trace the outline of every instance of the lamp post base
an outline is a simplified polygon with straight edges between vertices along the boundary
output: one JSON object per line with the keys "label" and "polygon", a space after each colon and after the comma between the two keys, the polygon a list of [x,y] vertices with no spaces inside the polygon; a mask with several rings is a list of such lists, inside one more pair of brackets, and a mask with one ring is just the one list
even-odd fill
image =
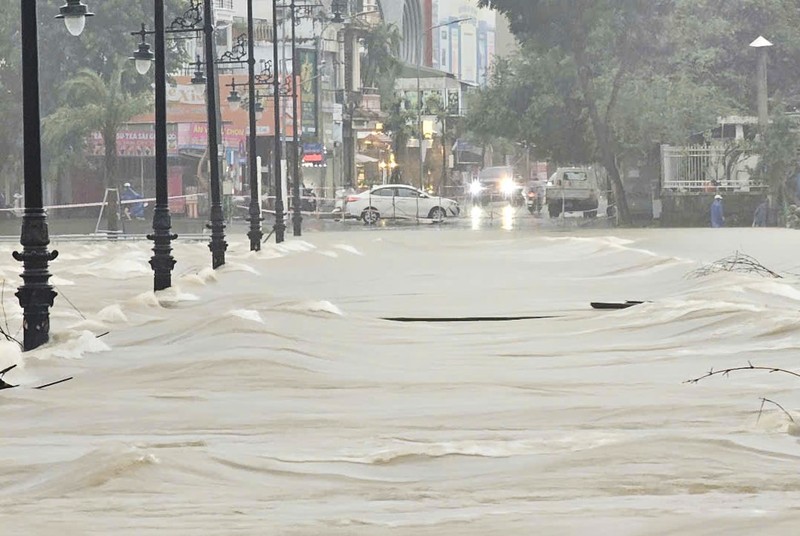
{"label": "lamp post base", "polygon": [[279,244],[283,242],[285,238],[286,232],[286,224],[281,221],[283,218],[281,220],[277,220],[273,226],[272,225],[272,230],[275,234],[275,243]]}
{"label": "lamp post base", "polygon": [[53,306],[54,300],[57,294],[48,282],[50,275],[48,268],[48,262],[59,256],[57,251],[48,252],[49,236],[45,211],[41,208],[26,208],[23,217],[20,242],[23,247],[23,253],[13,252],[14,259],[23,263],[23,271],[21,275],[23,282],[16,295],[23,310],[23,328],[24,332],[23,351],[33,350],[49,341],[49,308]]}
{"label": "lamp post base", "polygon": [[247,235],[250,241],[250,251],[261,251],[261,241],[263,237],[263,231],[262,233],[261,223],[264,219],[261,215],[259,206],[257,202],[255,203],[251,202],[249,209],[249,216],[247,220],[250,224],[250,229]]}
{"label": "lamp post base", "polygon": [[171,225],[171,218],[168,208],[164,207],[156,207],[153,220],[153,233],[148,235],[147,238],[154,241],[153,253],[150,264],[154,272],[154,291],[164,290],[171,287],[171,273],[176,261],[171,255],[172,248],[171,241],[177,239],[178,235],[170,233]]}
{"label": "lamp post base", "polygon": [[211,209],[211,222],[206,225],[207,229],[211,230],[211,240],[208,247],[212,253],[212,268],[216,269],[225,264],[225,253],[228,245],[224,238],[224,234],[225,224],[221,206],[214,204]]}

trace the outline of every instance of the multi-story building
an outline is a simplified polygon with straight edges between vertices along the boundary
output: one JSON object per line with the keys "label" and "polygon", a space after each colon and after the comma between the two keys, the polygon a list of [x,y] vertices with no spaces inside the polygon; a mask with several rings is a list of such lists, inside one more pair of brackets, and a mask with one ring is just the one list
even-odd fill
{"label": "multi-story building", "polygon": [[473,0],[432,0],[431,6],[432,48],[429,66],[454,75],[459,80],[473,84],[484,84],[495,54],[495,13],[490,10],[477,8]]}
{"label": "multi-story building", "polygon": [[[373,25],[382,22],[396,24],[403,38],[399,57],[411,66],[422,59],[424,46],[425,5],[432,0],[297,0],[300,24],[295,27],[298,72],[294,74],[298,91],[298,132],[294,133],[291,96],[281,97],[280,127],[288,150],[284,152],[284,164],[291,171],[285,160],[298,147],[304,155],[302,181],[330,196],[336,188],[355,184],[358,140],[365,132],[375,131],[380,118],[380,103],[375,94],[361,87],[362,40]],[[247,64],[243,63],[218,65],[218,92],[222,124],[226,177],[236,190],[248,191],[248,137],[255,134],[258,153],[262,158],[265,186],[272,189],[274,136],[276,129],[271,88],[260,88],[264,110],[257,122],[257,131],[250,134],[246,107],[236,108],[229,105],[228,98],[234,82],[241,96],[246,96]],[[171,195],[180,193],[188,187],[202,189],[207,185],[202,159],[206,158],[205,110],[203,86],[192,86],[190,80],[197,67],[186,64],[183,73],[175,73],[174,84],[169,87],[172,170],[177,176]],[[291,35],[288,7],[290,0],[278,0],[278,30],[275,36],[272,23],[273,0],[253,1],[256,70],[267,65],[284,80],[293,81]],[[217,57],[228,52],[245,56],[247,28],[247,0],[214,0]],[[152,115],[146,114],[131,120],[131,135],[142,142],[134,149],[122,143],[121,168],[124,178],[134,179],[149,191],[153,178],[137,171],[148,169],[153,152],[151,136],[141,133],[152,131]],[[201,41],[183,41],[191,60],[202,51]],[[278,44],[279,65],[272,66],[274,46]],[[334,23],[335,13],[342,16]]]}

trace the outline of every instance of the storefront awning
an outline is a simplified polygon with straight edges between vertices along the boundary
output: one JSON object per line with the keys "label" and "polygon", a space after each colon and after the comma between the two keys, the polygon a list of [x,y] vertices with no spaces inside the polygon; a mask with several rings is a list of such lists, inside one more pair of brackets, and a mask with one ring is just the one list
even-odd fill
{"label": "storefront awning", "polygon": [[355,154],[355,160],[356,164],[362,164],[360,165],[371,163],[377,163],[378,161],[377,159],[360,153]]}

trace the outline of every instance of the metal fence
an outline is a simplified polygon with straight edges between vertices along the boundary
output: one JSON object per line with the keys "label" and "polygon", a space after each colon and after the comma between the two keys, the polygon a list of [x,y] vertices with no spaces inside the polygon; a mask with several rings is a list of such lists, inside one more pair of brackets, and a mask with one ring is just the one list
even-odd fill
{"label": "metal fence", "polygon": [[731,191],[750,191],[759,189],[763,186],[754,182],[751,173],[758,161],[758,157],[745,154],[734,146],[722,145],[693,145],[676,147],[663,144],[661,148],[662,170],[662,190],[681,192],[726,190]]}

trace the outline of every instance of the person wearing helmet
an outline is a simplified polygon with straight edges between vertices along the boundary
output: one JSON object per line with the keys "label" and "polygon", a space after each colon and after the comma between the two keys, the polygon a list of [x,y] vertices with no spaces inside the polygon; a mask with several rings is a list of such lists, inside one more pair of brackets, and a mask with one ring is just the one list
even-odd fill
{"label": "person wearing helmet", "polygon": [[714,228],[720,228],[724,226],[724,215],[722,201],[722,196],[718,194],[714,196],[714,200],[711,206],[711,226]]}
{"label": "person wearing helmet", "polygon": [[134,190],[129,182],[123,184],[123,190],[121,194],[121,199],[123,202],[123,208],[124,212],[128,217],[128,219],[144,219],[144,203],[141,202],[137,203],[129,203],[134,200],[142,199],[142,195]]}

